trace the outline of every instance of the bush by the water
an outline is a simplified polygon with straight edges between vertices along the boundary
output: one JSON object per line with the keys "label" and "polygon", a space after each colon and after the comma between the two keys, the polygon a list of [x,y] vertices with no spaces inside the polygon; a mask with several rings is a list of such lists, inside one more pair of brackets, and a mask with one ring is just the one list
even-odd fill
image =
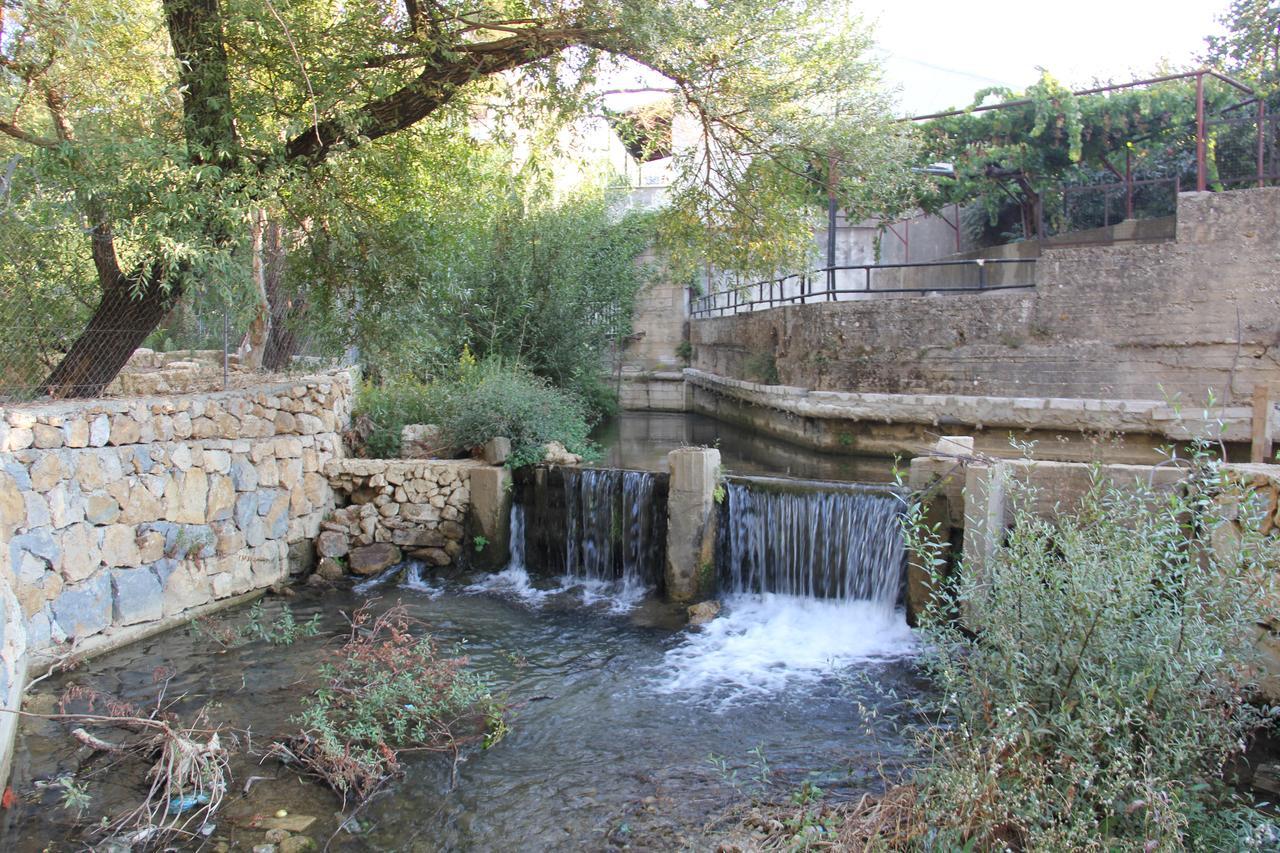
{"label": "bush by the water", "polygon": [[[1099,482],[1077,510],[1049,521],[1033,512],[1031,488],[1009,481],[1012,525],[985,564],[963,566],[956,581],[935,576],[935,595],[923,619],[923,660],[943,699],[932,725],[922,729],[924,767],[916,775],[909,808],[893,805],[895,829],[887,833],[873,807],[859,816],[876,842],[909,849],[1119,850],[1276,849],[1276,830],[1239,798],[1224,777],[1224,768],[1271,712],[1253,704],[1254,635],[1265,605],[1274,602],[1277,545],[1257,522],[1266,510],[1225,481],[1218,466],[1202,454],[1186,484],[1175,489],[1121,489]],[[917,553],[940,567],[941,544],[917,519],[909,534]],[[1204,547],[1219,525],[1232,525],[1239,548]]]}
{"label": "bush by the water", "polygon": [[494,742],[505,731],[501,709],[484,678],[468,669],[466,658],[445,655],[431,635],[417,631],[405,608],[399,604],[376,616],[368,605],[353,613],[350,636],[322,670],[323,686],[305,699],[298,718],[303,733],[276,749],[287,760],[298,763],[345,796],[360,800],[372,794],[384,780],[399,770],[401,755],[406,752],[453,752],[469,742]]}
{"label": "bush by the water", "polygon": [[369,456],[393,457],[399,454],[401,429],[405,424],[428,423],[439,425],[448,444],[463,449],[479,446],[497,435],[512,439],[511,467],[541,461],[545,444],[557,440],[572,452],[590,456],[594,450],[588,436],[591,426],[587,407],[577,395],[554,386],[522,366],[494,358],[475,363],[466,353],[454,377],[426,384],[410,380],[363,388],[356,413],[367,417],[372,427],[365,444]]}

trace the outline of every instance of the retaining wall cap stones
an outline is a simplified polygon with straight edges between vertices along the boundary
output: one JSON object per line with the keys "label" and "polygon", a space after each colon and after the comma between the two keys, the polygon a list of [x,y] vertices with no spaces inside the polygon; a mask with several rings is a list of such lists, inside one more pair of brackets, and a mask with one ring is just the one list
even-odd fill
{"label": "retaining wall cap stones", "polygon": [[485,463],[479,460],[466,459],[460,460],[384,459],[357,459],[346,458],[328,461],[324,467],[324,475],[329,478],[342,477],[368,477],[386,473],[390,471],[409,476],[434,476],[442,471],[466,472],[477,467],[485,467]]}
{"label": "retaining wall cap stones", "polygon": [[[764,385],[712,374],[693,368],[685,368],[683,375],[691,384],[759,406],[808,417],[891,423],[909,423],[939,426],[944,420],[984,428],[1022,428],[1149,433],[1183,441],[1208,434],[1226,441],[1250,441],[1252,410],[1246,406],[1212,409],[1207,420],[1199,408],[1192,413],[1181,413],[1163,401],[1135,400],[827,392],[780,385]],[[1272,434],[1280,437],[1280,431],[1273,425]]]}
{"label": "retaining wall cap stones", "polygon": [[202,392],[198,391],[146,396],[113,397],[84,400],[35,401],[14,406],[6,406],[6,413],[10,418],[15,413],[29,413],[36,419],[44,420],[56,416],[94,417],[100,414],[128,414],[139,406],[163,408],[167,413],[176,412],[182,402],[198,399],[216,402],[243,398],[250,395],[293,396],[293,390],[317,388],[323,393],[332,389],[324,387],[338,381],[355,383],[359,374],[354,368],[342,368],[325,372],[302,375],[267,384]]}

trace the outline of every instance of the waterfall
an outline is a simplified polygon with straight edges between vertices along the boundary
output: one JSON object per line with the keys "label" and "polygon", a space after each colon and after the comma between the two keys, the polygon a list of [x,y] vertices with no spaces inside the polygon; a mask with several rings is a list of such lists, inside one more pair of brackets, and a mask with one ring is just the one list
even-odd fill
{"label": "waterfall", "polygon": [[525,549],[525,516],[524,507],[513,500],[509,517],[509,557],[506,569],[514,569],[525,570],[526,566]]}
{"label": "waterfall", "polygon": [[871,602],[891,609],[898,601],[904,577],[905,551],[899,522],[904,504],[892,490],[864,486],[758,478],[732,478],[727,483],[719,535],[719,551],[722,588],[726,593],[775,593],[802,597]]}
{"label": "waterfall", "polygon": [[563,473],[565,516],[565,573],[574,578],[593,581],[621,581],[624,587],[639,588],[660,586],[665,549],[666,505],[657,492],[655,475],[649,472],[612,469],[564,468]]}
{"label": "waterfall", "polygon": [[667,668],[658,688],[672,692],[693,694],[721,708],[802,683],[820,683],[839,671],[915,653],[915,642],[902,609],[897,607],[904,581],[906,559],[900,520],[905,505],[891,489],[838,483],[746,477],[728,479],[719,521],[717,548],[723,613],[665,654]]}

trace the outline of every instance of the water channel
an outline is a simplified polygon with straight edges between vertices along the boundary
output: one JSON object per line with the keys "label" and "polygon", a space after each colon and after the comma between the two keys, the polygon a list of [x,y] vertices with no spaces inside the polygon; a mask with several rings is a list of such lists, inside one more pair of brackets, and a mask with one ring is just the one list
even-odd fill
{"label": "water channel", "polygon": [[[902,698],[926,690],[912,664],[913,638],[898,603],[902,554],[891,490],[751,477],[731,480],[720,563],[723,615],[701,630],[686,630],[681,612],[653,594],[652,527],[644,517],[655,483],[602,470],[573,483],[563,564],[548,572],[526,548],[525,506],[516,505],[511,563],[502,573],[434,576],[419,566],[346,590],[304,590],[286,601],[300,622],[320,613],[322,632],[283,648],[258,641],[223,650],[201,630],[181,628],[95,659],[82,669],[41,683],[31,706],[45,710],[70,682],[143,705],[156,700],[156,672],[171,676],[164,693],[180,716],[208,706],[211,720],[253,733],[242,745],[261,750],[272,737],[288,733],[301,698],[318,685],[317,668],[353,609],[372,599],[381,608],[400,600],[445,644],[468,656],[510,705],[511,734],[491,749],[468,751],[457,765],[440,756],[410,757],[403,777],[364,807],[346,832],[336,796],[274,762],[241,755],[231,763],[235,781],[205,849],[249,849],[263,840],[254,818],[281,810],[317,818],[306,834],[335,851],[705,849],[726,809],[757,795],[784,798],[807,780],[839,799],[873,791],[909,754],[897,724]],[[19,797],[0,830],[0,849],[19,851],[86,849],[93,821],[136,803],[144,781],[74,743],[66,723],[28,718],[19,734],[12,783]],[[697,419],[653,416],[617,426],[607,461],[628,468],[651,468],[671,447],[696,441],[710,425]],[[785,447],[772,471],[760,444],[727,430],[717,436],[729,471],[827,478],[838,469],[871,480],[869,462],[832,459]],[[71,772],[85,782],[92,799],[81,817],[61,806],[56,789],[39,785]],[[592,525],[622,526],[617,553],[601,554]],[[243,608],[214,617],[214,624],[235,624],[248,618]],[[287,603],[269,598],[263,616],[273,618]]]}

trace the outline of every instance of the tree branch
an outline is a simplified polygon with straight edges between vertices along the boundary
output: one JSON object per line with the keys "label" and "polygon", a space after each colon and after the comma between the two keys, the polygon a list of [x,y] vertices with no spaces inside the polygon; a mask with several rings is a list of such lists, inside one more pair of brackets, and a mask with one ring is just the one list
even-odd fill
{"label": "tree branch", "polygon": [[24,130],[12,123],[5,121],[0,121],[0,132],[10,137],[29,144],[44,148],[57,148],[58,140],[37,135]]}
{"label": "tree branch", "polygon": [[390,94],[367,103],[354,111],[354,121],[332,118],[315,124],[286,143],[285,155],[288,160],[322,161],[336,147],[355,143],[360,139],[375,140],[411,126],[447,104],[464,85],[481,78],[550,57],[576,44],[584,44],[597,31],[565,28],[556,30],[530,29],[509,37],[485,42],[453,45],[447,50],[438,49],[424,59],[426,66],[416,78]]}

